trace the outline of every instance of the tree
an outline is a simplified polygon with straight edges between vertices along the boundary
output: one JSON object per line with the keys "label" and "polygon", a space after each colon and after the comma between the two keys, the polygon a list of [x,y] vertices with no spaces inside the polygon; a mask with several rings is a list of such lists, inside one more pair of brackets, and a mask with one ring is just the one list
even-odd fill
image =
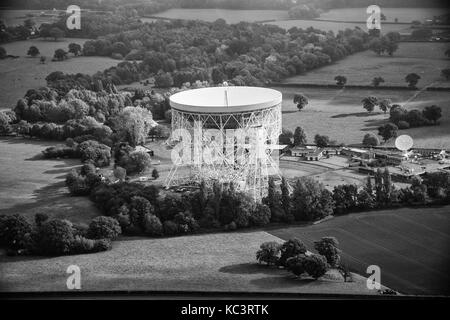
{"label": "tree", "polygon": [[291,216],[292,218],[291,211],[291,200],[290,195],[288,182],[284,176],[282,177],[281,186],[281,205],[284,211],[286,217]]}
{"label": "tree", "polygon": [[362,140],[363,145],[368,146],[375,146],[379,145],[379,141],[377,137],[374,134],[368,133],[365,136],[364,134],[363,142]]}
{"label": "tree", "polygon": [[54,58],[59,61],[65,60],[67,57],[67,52],[62,49],[57,49],[54,54]]}
{"label": "tree", "polygon": [[4,112],[0,112],[0,135],[4,135],[10,133],[11,131],[11,127],[10,122],[11,120],[9,116]]}
{"label": "tree", "polygon": [[289,130],[284,128],[283,127],[282,132],[279,137],[279,143],[283,145],[290,145],[292,144],[293,132]]}
{"label": "tree", "polygon": [[389,109],[390,111],[391,105],[391,100],[389,99],[384,99],[380,101],[378,105],[379,105],[380,110],[381,110],[386,114]]}
{"label": "tree", "polygon": [[260,249],[261,250],[258,250],[256,254],[256,258],[258,261],[260,263],[264,262],[268,265],[273,265],[277,264],[279,259],[281,247],[281,244],[278,243],[273,241],[274,242],[265,242],[261,244]]}
{"label": "tree", "polygon": [[149,133],[151,128],[156,126],[157,124],[153,119],[152,113],[148,110],[140,107],[126,107],[115,117],[111,119],[113,127],[121,139],[121,141],[125,141],[129,142],[131,146],[134,146],[145,143],[145,141]]}
{"label": "tree", "polygon": [[0,47],[0,59],[3,59],[7,57],[7,51],[2,47]]}
{"label": "tree", "polygon": [[369,49],[373,51],[379,55],[381,55],[384,51],[384,50],[381,39],[376,37],[377,38],[373,38],[369,43]]}
{"label": "tree", "polygon": [[344,86],[346,84],[347,80],[347,78],[345,76],[339,75],[334,78],[334,81],[335,79],[337,85],[340,86]]}
{"label": "tree", "polygon": [[317,146],[317,147],[321,148],[326,147],[330,144],[330,138],[328,136],[324,135],[315,134],[314,141]]}
{"label": "tree", "polygon": [[301,94],[295,94],[293,102],[296,104],[299,111],[303,109],[307,104],[308,106],[308,99],[305,95]]}
{"label": "tree", "polygon": [[35,57],[40,54],[39,49],[35,46],[31,46],[28,51],[27,54],[28,55],[34,57]]}
{"label": "tree", "polygon": [[378,99],[377,98],[373,96],[368,96],[370,97],[367,97],[362,100],[363,108],[367,110],[369,113],[373,111],[375,107],[378,103]]}
{"label": "tree", "polygon": [[416,86],[418,82],[421,77],[415,73],[410,73],[405,77],[405,81],[407,82],[409,87],[414,88],[416,88]]}
{"label": "tree", "polygon": [[114,177],[120,181],[124,181],[126,177],[126,170],[122,167],[118,166],[113,170]]}
{"label": "tree", "polygon": [[338,248],[339,244],[338,240],[334,237],[323,237],[318,241],[314,241],[314,247],[318,253],[326,258],[328,264],[334,267],[335,267],[339,264],[340,260],[340,254],[341,250]]}
{"label": "tree", "polygon": [[397,136],[398,128],[395,124],[391,123],[388,123],[378,128],[378,134],[383,137],[383,139],[385,142],[392,138]]}
{"label": "tree", "polygon": [[445,56],[450,57],[450,49],[447,49],[445,52]]}
{"label": "tree", "polygon": [[69,50],[67,51],[69,52],[76,56],[78,56],[82,51],[82,49],[80,45],[76,43],[70,43],[68,47]]}
{"label": "tree", "polygon": [[305,134],[304,130],[300,127],[296,127],[293,137],[295,146],[305,145],[307,142],[306,134]]}
{"label": "tree", "polygon": [[333,207],[334,205],[331,192],[328,191],[322,184],[311,178],[301,178],[296,181],[293,189],[292,196],[291,195],[293,213],[296,219],[302,221],[315,221],[323,218],[333,213]]}
{"label": "tree", "polygon": [[59,37],[60,38],[64,36],[64,31],[57,27],[55,27],[49,30],[49,36],[53,38],[54,38],[55,41],[57,41]]}
{"label": "tree", "polygon": [[374,87],[378,87],[380,84],[385,82],[385,80],[381,77],[374,77],[372,81],[372,83]]}
{"label": "tree", "polygon": [[450,68],[445,69],[441,70],[441,75],[447,79],[445,80],[449,80],[450,78]]}
{"label": "tree", "polygon": [[133,151],[129,156],[126,161],[127,162],[123,163],[124,166],[126,170],[127,174],[141,173],[145,171],[146,169],[150,167],[151,163],[151,158],[148,153],[141,151]]}
{"label": "tree", "polygon": [[157,168],[153,169],[152,174],[152,176],[155,180],[159,178],[159,173],[157,169],[155,169]]}
{"label": "tree", "polygon": [[166,88],[171,87],[174,85],[174,81],[170,73],[158,73],[155,77],[155,86],[161,88]]}
{"label": "tree", "polygon": [[426,106],[422,112],[424,117],[429,120],[434,122],[435,125],[439,119],[442,117],[442,108],[435,105],[431,105],[433,106]]}
{"label": "tree", "polygon": [[357,208],[357,197],[358,191],[356,186],[352,184],[346,184],[342,185],[334,186],[333,193],[333,199],[335,204],[335,208],[334,212],[337,214],[344,214],[352,211]]}

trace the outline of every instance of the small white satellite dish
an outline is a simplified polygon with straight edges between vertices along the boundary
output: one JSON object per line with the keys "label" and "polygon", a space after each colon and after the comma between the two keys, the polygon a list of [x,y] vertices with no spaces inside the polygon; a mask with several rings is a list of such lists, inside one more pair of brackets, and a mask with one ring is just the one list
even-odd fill
{"label": "small white satellite dish", "polygon": [[398,137],[397,137],[395,141],[395,145],[397,149],[402,151],[406,151],[412,148],[413,144],[413,140],[411,136],[407,135],[402,135]]}

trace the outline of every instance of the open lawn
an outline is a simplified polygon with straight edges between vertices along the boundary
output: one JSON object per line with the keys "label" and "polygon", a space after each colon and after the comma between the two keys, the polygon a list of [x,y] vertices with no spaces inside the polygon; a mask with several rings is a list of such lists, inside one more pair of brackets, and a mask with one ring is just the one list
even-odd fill
{"label": "open lawn", "polygon": [[313,247],[313,241],[324,236],[333,236],[337,238],[343,251],[342,260],[349,265],[352,270],[362,275],[367,275],[366,270],[369,265],[378,265],[381,270],[381,283],[402,293],[411,294],[450,294],[450,278],[449,274],[450,266],[450,206],[429,208],[405,208],[394,210],[387,210],[352,214],[335,218],[316,225],[301,227],[288,227],[270,231],[270,233],[283,239],[296,237],[302,240],[308,247]]}
{"label": "open lawn", "polygon": [[[439,92],[421,91],[420,93],[413,91],[342,89],[297,88],[279,87],[273,88],[281,91],[283,95],[282,120],[282,127],[293,130],[299,125],[306,131],[308,142],[313,142],[315,134],[328,135],[331,139],[348,144],[361,143],[363,136],[369,132],[376,134],[379,126],[387,122],[389,115],[381,112],[377,109],[370,115],[362,107],[361,100],[365,97],[372,95],[381,98],[389,98],[394,103],[402,104],[408,109],[419,109],[434,104],[442,107],[442,117],[440,121],[441,125],[409,129],[400,131],[401,134],[407,134],[414,138],[415,147],[423,147],[450,148],[450,92]],[[294,94],[301,92],[309,98],[309,103],[303,111],[298,111],[293,101]]]}
{"label": "open lawn", "polygon": [[[16,60],[11,58],[0,60],[0,110],[10,108],[16,104],[17,100],[24,96],[27,90],[46,85],[45,77],[55,71],[61,71],[67,73],[81,73],[92,74],[98,71],[102,71],[110,67],[117,65],[119,61],[106,57],[74,57],[69,53],[69,59],[63,61],[51,62],[55,50],[61,48],[68,51],[68,45],[73,42],[82,45],[87,39],[67,39],[56,41],[37,39],[20,41],[4,44],[2,45],[6,50],[8,54],[19,56]],[[33,45],[37,47],[42,55],[47,57],[47,62],[41,65],[39,56],[34,58],[26,56],[29,47]]]}
{"label": "open lawn", "polygon": [[0,142],[0,214],[21,214],[30,219],[34,219],[34,214],[40,212],[56,218],[66,218],[74,222],[88,222],[99,213],[93,204],[87,197],[71,197],[64,183],[65,175],[73,168],[80,165],[79,159],[46,160],[40,158],[41,151],[50,146],[55,145],[55,142],[40,141],[16,138],[7,138],[1,137]]}
{"label": "open lawn", "polygon": [[262,231],[250,231],[188,236],[160,239],[125,238],[115,242],[111,251],[94,254],[47,258],[43,257],[8,257],[0,255],[0,291],[67,291],[66,283],[67,277],[66,270],[69,265],[78,265],[81,270],[81,286],[83,291],[121,290],[148,291],[241,292],[249,293],[264,292],[323,294],[378,294],[367,289],[363,278],[357,275],[353,277],[354,282],[344,282],[334,274],[327,275],[316,281],[295,279],[292,275],[285,271],[256,264],[255,254],[262,242],[283,240]]}
{"label": "open lawn", "polygon": [[354,54],[332,64],[316,69],[305,74],[288,78],[283,82],[290,83],[302,83],[335,84],[334,76],[341,75],[346,76],[348,85],[370,85],[374,77],[380,76],[386,81],[380,85],[391,86],[406,86],[405,76],[410,73],[417,73],[421,78],[418,83],[418,87],[422,87],[430,85],[441,87],[450,87],[450,81],[441,76],[441,70],[450,67],[450,59],[445,56],[445,51],[450,48],[449,43],[400,43],[399,48],[392,57],[385,55],[380,56],[370,50]]}
{"label": "open lawn", "polygon": [[[397,18],[398,22],[409,23],[415,20],[423,21],[423,20],[432,18],[439,15],[445,14],[446,10],[442,8],[386,8],[382,7],[381,11],[386,17],[386,22],[395,22],[395,18]],[[359,21],[365,23],[369,15],[366,12],[366,7],[362,7],[360,8],[355,8],[333,9],[321,14],[319,19],[343,21]],[[382,23],[382,29],[383,27],[383,20]]]}
{"label": "open lawn", "polygon": [[[249,22],[286,19],[288,18],[288,12],[284,10],[239,10],[217,9],[193,9],[175,8],[153,15],[159,17],[173,19],[200,20],[212,22],[218,19],[223,19],[230,24],[238,23],[242,21]],[[142,22],[153,22],[155,19],[147,18],[142,18]]]}

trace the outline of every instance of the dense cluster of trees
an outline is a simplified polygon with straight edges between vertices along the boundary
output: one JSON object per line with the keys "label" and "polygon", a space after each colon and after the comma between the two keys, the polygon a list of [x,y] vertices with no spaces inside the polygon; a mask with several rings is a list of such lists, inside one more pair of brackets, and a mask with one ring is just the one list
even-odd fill
{"label": "dense cluster of trees", "polygon": [[303,5],[298,5],[290,8],[288,13],[290,18],[293,19],[312,19],[320,17],[320,13],[314,6],[310,5],[302,4]]}
{"label": "dense cluster of trees", "polygon": [[375,37],[370,41],[368,45],[369,49],[375,52],[379,55],[386,53],[391,57],[398,48],[398,43],[400,39],[400,33],[396,32],[390,32],[385,35],[380,37]]}
{"label": "dense cluster of trees", "polygon": [[142,61],[136,64],[131,63],[120,65],[116,68],[134,68],[118,72],[113,67],[102,74],[117,84],[138,80],[131,78],[131,75],[145,77],[153,75],[157,77],[157,85],[162,87],[175,86],[180,87],[184,82],[207,81],[217,84],[227,80],[236,85],[263,85],[269,81],[277,81],[285,77],[303,73],[309,70],[329,63],[366,48],[370,38],[368,34],[360,29],[347,29],[338,33],[320,31],[312,28],[305,29],[291,28],[288,33],[284,29],[271,25],[244,23],[229,25],[220,19],[212,23],[197,21],[174,21],[168,22],[160,21],[150,24],[144,24],[136,29],[112,34],[96,40],[87,41],[83,47],[83,54],[105,56],[120,55],[127,60]]}
{"label": "dense cluster of trees", "polygon": [[119,223],[114,219],[107,217],[98,217],[92,220],[88,227],[82,224],[74,224],[67,220],[59,219],[51,219],[45,214],[39,213],[35,215],[34,225],[22,216],[17,214],[12,216],[0,215],[0,246],[6,247],[8,255],[34,255],[55,256],[92,253],[109,250],[113,247],[111,241],[117,238],[121,231]]}
{"label": "dense cluster of trees", "polygon": [[[314,242],[314,246],[317,253],[308,252],[306,245],[297,238],[290,239],[282,244],[273,241],[262,243],[259,250],[256,253],[256,258],[259,263],[265,263],[268,265],[275,265],[283,268],[293,273],[295,276],[300,277],[307,275],[316,280],[322,276],[332,267],[339,268],[340,256],[341,250],[338,248],[339,244],[336,238],[332,237],[324,237],[319,240]],[[347,279],[344,276],[344,281]]]}
{"label": "dense cluster of trees", "polygon": [[432,125],[436,125],[440,122],[437,121],[442,117],[442,111],[441,107],[435,105],[427,106],[421,111],[416,109],[408,110],[404,108],[399,105],[393,105],[390,109],[390,116],[389,120],[394,124],[400,129],[408,129],[408,128]]}
{"label": "dense cluster of trees", "polygon": [[163,196],[159,194],[159,189],[154,186],[144,186],[140,184],[118,182],[114,184],[103,183],[91,190],[91,198],[106,215],[116,218],[120,223],[124,232],[128,234],[169,235],[194,232],[200,228],[217,228],[221,226],[228,230],[232,230],[243,227],[264,225],[270,222],[270,211],[267,206],[255,203],[249,196],[244,193],[236,191],[234,185],[227,186],[216,184],[210,189],[202,182],[198,191],[183,194],[167,193]]}

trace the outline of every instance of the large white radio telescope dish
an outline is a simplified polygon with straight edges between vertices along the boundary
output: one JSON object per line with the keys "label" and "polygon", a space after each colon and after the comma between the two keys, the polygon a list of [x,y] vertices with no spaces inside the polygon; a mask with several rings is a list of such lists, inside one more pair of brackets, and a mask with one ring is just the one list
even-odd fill
{"label": "large white radio telescope dish", "polygon": [[412,148],[413,144],[413,139],[408,135],[402,135],[398,137],[397,137],[395,141],[395,144],[396,148],[402,151],[406,151]]}

